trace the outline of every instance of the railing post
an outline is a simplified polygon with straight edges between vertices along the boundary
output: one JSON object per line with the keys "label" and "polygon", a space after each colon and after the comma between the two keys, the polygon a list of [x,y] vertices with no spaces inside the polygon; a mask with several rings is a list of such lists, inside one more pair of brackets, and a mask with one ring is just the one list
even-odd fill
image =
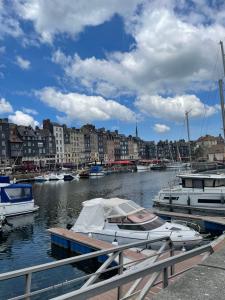
{"label": "railing post", "polygon": [[25,300],[30,300],[30,295],[29,295],[31,291],[31,283],[32,273],[27,273],[25,276],[26,280],[25,287],[25,292],[26,296]]}
{"label": "railing post", "polygon": [[[120,266],[118,270],[119,275],[121,275],[123,272],[123,252],[122,250],[119,254],[119,264]],[[119,300],[122,296],[122,286],[118,286],[117,293],[117,300]]]}
{"label": "railing post", "polygon": [[[169,244],[170,250],[170,257],[174,256],[174,249],[172,241],[171,240]],[[173,275],[175,272],[175,265],[171,265],[170,270],[170,275]]]}
{"label": "railing post", "polygon": [[166,288],[168,285],[168,268],[164,268],[163,271],[163,288]]}

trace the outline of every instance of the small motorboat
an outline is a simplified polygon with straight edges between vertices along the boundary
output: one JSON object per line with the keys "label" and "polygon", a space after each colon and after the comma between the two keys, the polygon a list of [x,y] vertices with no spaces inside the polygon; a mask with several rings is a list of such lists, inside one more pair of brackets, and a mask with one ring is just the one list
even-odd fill
{"label": "small motorboat", "polygon": [[[202,236],[195,230],[184,225],[173,222],[167,222],[162,219],[153,213],[138,205],[134,202],[130,200],[115,198],[108,199],[96,198],[82,203],[83,208],[77,220],[71,230],[79,233],[92,235],[93,238],[105,241],[112,243],[116,239],[119,244],[124,244],[141,241],[142,240],[151,240],[155,238],[169,236],[175,248],[180,249],[183,247],[188,248],[192,248],[202,243]],[[151,244],[151,248],[158,248],[161,246],[161,242]]]}
{"label": "small motorboat", "polygon": [[105,175],[105,173],[103,169],[102,166],[96,165],[97,166],[93,166],[91,167],[89,175],[92,177],[96,177],[103,176]]}
{"label": "small motorboat", "polygon": [[161,170],[165,170],[166,169],[166,165],[162,163],[157,163],[159,164],[154,164],[151,166],[151,170],[156,170],[160,171]]}
{"label": "small motorboat", "polygon": [[89,170],[81,170],[79,173],[79,178],[89,178],[90,172],[89,174]]}
{"label": "small motorboat", "polygon": [[34,204],[34,201],[32,193],[32,185],[28,184],[11,184],[8,176],[0,176],[0,215],[2,215],[6,217],[30,213],[38,210],[38,206]]}
{"label": "small motorboat", "polygon": [[51,173],[50,175],[49,173],[49,181],[63,180],[64,178],[64,174]]}
{"label": "small motorboat", "polygon": [[74,176],[71,174],[64,174],[64,181],[70,181],[74,179]]}
{"label": "small motorboat", "polygon": [[49,179],[48,175],[42,175],[34,177],[35,182],[44,182],[49,180]]}

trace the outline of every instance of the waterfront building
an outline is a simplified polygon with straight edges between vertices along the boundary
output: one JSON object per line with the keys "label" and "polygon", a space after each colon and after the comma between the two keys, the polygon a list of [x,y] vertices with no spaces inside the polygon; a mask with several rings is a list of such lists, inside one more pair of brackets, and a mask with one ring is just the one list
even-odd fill
{"label": "waterfront building", "polygon": [[94,125],[89,124],[87,124],[81,127],[81,132],[83,133],[84,137],[84,145],[85,163],[87,163],[95,162],[99,161],[98,144],[98,135]]}
{"label": "waterfront building", "polygon": [[64,124],[64,140],[65,146],[64,144],[65,150],[65,160],[66,164],[74,165],[77,167],[85,163],[85,159],[84,138],[84,134],[79,130],[81,129],[71,128],[67,128]]}
{"label": "waterfront building", "polygon": [[128,141],[128,138],[124,135],[121,134],[119,135],[120,139],[120,145],[121,153],[120,151],[121,155],[121,160],[125,160],[129,159]]}
{"label": "waterfront building", "polygon": [[114,142],[114,153],[115,161],[120,160],[121,160],[121,151],[120,136],[118,133],[118,130],[114,130],[116,131],[112,132],[112,134]]}
{"label": "waterfront building", "polygon": [[64,146],[64,135],[63,126],[57,123],[53,122],[52,122],[48,119],[44,120],[43,121],[43,129],[46,129],[50,131],[54,136],[55,137],[56,151],[55,157],[56,163],[61,164],[63,164],[64,160],[64,153],[65,155]]}
{"label": "waterfront building", "polygon": [[10,159],[9,139],[10,130],[9,129],[9,123],[7,118],[5,119],[0,119],[0,159],[0,165],[5,165],[3,166],[9,165]]}
{"label": "waterfront building", "polygon": [[[35,130],[30,126],[17,126],[17,132],[19,139],[23,142],[21,145],[22,149],[22,162],[34,165],[38,167],[45,167],[47,163],[50,165],[54,164],[55,160],[54,155],[55,157],[54,145],[53,147],[54,141],[51,135],[45,130],[39,129],[37,126]],[[12,143],[14,146],[15,148],[15,143]]]}
{"label": "waterfront building", "polygon": [[105,161],[111,162],[109,161],[115,161],[115,147],[113,135],[110,131],[107,131],[106,140],[106,152]]}
{"label": "waterfront building", "polygon": [[22,163],[23,153],[23,140],[18,136],[17,125],[10,123],[9,126],[10,131],[9,136],[9,148],[10,164],[14,167],[15,165],[19,165]]}
{"label": "waterfront building", "polygon": [[208,150],[208,160],[211,162],[215,161],[219,161],[224,162],[225,160],[225,148],[224,144],[220,144],[222,143],[215,145],[211,146]]}
{"label": "waterfront building", "polygon": [[47,129],[41,129],[37,127],[36,126],[36,131],[38,134],[38,135],[42,137],[42,140],[44,144],[42,159],[44,165],[49,168],[53,168],[55,166],[56,162],[55,155],[56,157],[56,147],[55,138],[53,134]]}
{"label": "waterfront building", "polygon": [[98,142],[98,151],[99,161],[102,162],[106,161],[108,160],[107,151],[107,131],[106,133],[105,128],[101,128],[97,130]]}

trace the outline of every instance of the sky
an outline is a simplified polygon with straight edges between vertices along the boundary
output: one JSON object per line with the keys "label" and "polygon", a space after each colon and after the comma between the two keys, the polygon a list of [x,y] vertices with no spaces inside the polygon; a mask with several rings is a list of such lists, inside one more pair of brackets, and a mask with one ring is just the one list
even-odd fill
{"label": "sky", "polygon": [[75,0],[13,0],[0,0],[0,117],[8,117],[11,122],[21,125],[41,126],[43,119],[49,118],[54,121],[78,128],[87,123],[92,123],[98,128],[104,127],[110,130],[118,129],[121,133],[134,135],[137,121],[139,136],[145,140],[171,140],[187,138],[185,126],[185,112],[189,111],[190,132],[192,140],[206,134],[217,135],[222,132],[222,126],[217,79],[224,78],[219,41],[225,41],[225,1],[215,0],[156,0]]}

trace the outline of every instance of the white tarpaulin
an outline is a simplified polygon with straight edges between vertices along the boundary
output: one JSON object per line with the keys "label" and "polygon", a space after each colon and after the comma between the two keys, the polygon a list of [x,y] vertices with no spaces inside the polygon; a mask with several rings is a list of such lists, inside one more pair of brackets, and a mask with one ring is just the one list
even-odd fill
{"label": "white tarpaulin", "polygon": [[101,231],[104,227],[105,220],[110,217],[110,218],[114,217],[125,216],[135,213],[143,209],[135,203],[133,201],[117,198],[105,199],[101,198],[98,198],[83,202],[83,208],[75,224],[72,228],[73,231],[78,232],[84,232]]}

